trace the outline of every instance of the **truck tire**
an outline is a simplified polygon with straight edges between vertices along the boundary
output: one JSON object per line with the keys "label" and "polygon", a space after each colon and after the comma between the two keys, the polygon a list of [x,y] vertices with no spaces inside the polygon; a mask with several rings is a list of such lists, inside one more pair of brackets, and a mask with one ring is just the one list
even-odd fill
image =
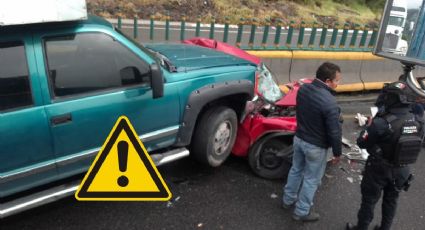
{"label": "truck tire", "polygon": [[289,172],[290,168],[292,164],[292,160],[293,152],[292,145],[277,137],[269,138],[266,136],[256,142],[250,149],[248,157],[249,164],[254,173],[259,176],[268,179],[279,179],[286,178]]}
{"label": "truck tire", "polygon": [[220,166],[227,158],[229,156],[235,141],[237,132],[237,115],[233,109],[223,106],[211,108],[203,115],[194,134],[194,137],[192,141],[192,154],[195,159],[204,164],[214,167]]}

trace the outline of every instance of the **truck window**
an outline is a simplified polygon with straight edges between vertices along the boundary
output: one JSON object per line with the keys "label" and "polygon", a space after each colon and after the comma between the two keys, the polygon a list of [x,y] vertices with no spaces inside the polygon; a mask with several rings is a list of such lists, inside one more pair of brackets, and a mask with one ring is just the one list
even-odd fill
{"label": "truck window", "polygon": [[33,103],[29,81],[27,61],[26,62],[25,48],[22,42],[10,42],[6,43],[0,43],[0,111],[2,111],[25,107],[32,105]]}
{"label": "truck window", "polygon": [[44,44],[47,61],[49,81],[56,97],[83,94],[101,90],[123,87],[140,84],[149,83],[150,70],[149,65],[120,43],[108,35],[100,33],[82,33],[66,36],[48,38],[44,40]]}
{"label": "truck window", "polygon": [[404,27],[404,18],[400,17],[390,16],[389,18],[388,25],[392,25],[400,27]]}
{"label": "truck window", "polygon": [[391,10],[393,11],[406,12],[406,9],[403,7],[401,7],[393,6]]}

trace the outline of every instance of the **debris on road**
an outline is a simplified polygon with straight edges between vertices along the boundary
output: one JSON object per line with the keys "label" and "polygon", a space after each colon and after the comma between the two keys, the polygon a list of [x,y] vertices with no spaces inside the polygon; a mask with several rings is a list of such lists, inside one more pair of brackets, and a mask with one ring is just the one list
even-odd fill
{"label": "debris on road", "polygon": [[278,197],[278,195],[274,193],[273,193],[269,196],[273,199],[279,198]]}
{"label": "debris on road", "polygon": [[344,153],[342,154],[350,160],[353,161],[361,162],[365,162],[366,161],[369,154],[368,154],[366,150],[362,149],[357,150],[359,151],[347,152],[349,153]]}
{"label": "debris on road", "polygon": [[174,199],[173,203],[172,201],[168,201],[166,207],[167,205],[167,208],[173,207],[175,205],[173,204],[179,201],[181,197],[179,196],[178,196]]}
{"label": "debris on road", "polygon": [[368,117],[364,116],[363,114],[357,113],[357,116],[356,114],[355,118],[358,122],[358,124],[360,127],[364,126],[367,122],[368,121]]}
{"label": "debris on road", "polygon": [[343,153],[343,154],[348,160],[357,161],[363,162],[367,160],[369,154],[368,153],[365,149],[360,149],[357,145],[352,143],[347,139],[343,137],[342,138],[342,143],[346,146],[350,148],[350,152],[346,153]]}
{"label": "debris on road", "polygon": [[345,168],[341,167],[340,168],[343,172],[348,173],[348,172]]}
{"label": "debris on road", "polygon": [[347,177],[347,180],[351,183],[355,182],[353,181],[355,180],[351,177]]}
{"label": "debris on road", "polygon": [[343,144],[348,147],[351,148],[353,145],[347,138],[343,137],[342,138],[342,144]]}
{"label": "debris on road", "polygon": [[333,178],[335,176],[325,173],[325,177],[331,179],[329,178]]}

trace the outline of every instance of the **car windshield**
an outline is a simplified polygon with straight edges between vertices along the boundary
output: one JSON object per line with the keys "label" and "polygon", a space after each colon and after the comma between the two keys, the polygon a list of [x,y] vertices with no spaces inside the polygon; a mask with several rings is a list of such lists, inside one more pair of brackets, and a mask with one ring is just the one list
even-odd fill
{"label": "car windshield", "polygon": [[273,76],[269,69],[263,64],[259,66],[259,75],[258,79],[257,92],[261,95],[258,95],[262,97],[267,101],[273,103],[277,101],[283,97],[284,96],[277,83],[274,81]]}

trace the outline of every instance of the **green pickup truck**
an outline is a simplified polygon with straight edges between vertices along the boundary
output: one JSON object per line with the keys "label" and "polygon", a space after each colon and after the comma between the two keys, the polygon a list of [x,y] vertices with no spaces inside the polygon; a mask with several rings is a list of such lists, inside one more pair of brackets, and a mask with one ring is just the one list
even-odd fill
{"label": "green pickup truck", "polygon": [[90,16],[87,20],[6,26],[0,28],[0,218],[61,198],[74,193],[83,175],[88,169],[116,121],[122,115],[128,116],[155,163],[159,165],[191,155],[201,163],[215,167],[223,163],[231,151],[237,131],[237,125],[247,101],[253,97],[256,65],[245,60],[206,48],[180,44],[154,44],[143,47],[101,18]]}

